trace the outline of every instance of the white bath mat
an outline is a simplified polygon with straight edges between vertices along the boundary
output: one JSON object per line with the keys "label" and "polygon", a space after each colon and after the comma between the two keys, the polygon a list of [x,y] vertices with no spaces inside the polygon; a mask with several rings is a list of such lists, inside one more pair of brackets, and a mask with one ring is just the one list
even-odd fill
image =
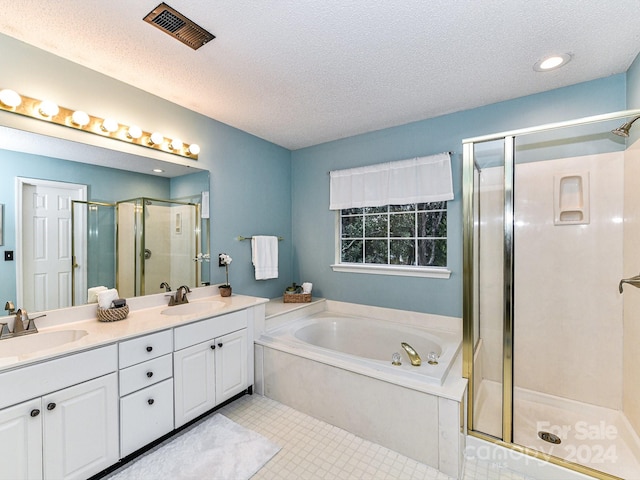
{"label": "white bath mat", "polygon": [[254,431],[244,428],[220,414],[216,414],[136,460],[131,464],[107,479],[110,480],[241,480],[248,479],[254,474],[279,451],[280,447]]}

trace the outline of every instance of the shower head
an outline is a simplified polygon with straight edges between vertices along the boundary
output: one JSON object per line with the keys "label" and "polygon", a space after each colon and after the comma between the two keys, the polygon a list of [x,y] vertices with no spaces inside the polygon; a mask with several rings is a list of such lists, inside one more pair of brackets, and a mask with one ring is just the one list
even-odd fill
{"label": "shower head", "polygon": [[623,137],[628,137],[629,135],[629,131],[633,123],[640,118],[640,114],[630,121],[625,123],[619,127],[610,132],[614,134]]}

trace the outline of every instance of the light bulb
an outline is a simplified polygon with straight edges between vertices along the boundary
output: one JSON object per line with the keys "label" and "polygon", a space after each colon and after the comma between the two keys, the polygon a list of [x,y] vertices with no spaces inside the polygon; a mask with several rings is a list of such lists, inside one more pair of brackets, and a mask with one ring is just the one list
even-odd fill
{"label": "light bulb", "polygon": [[535,71],[542,72],[553,70],[562,66],[569,62],[572,58],[571,54],[565,53],[553,55],[540,59],[533,67]]}
{"label": "light bulb", "polygon": [[107,118],[102,121],[101,129],[106,132],[112,133],[118,130],[119,126],[117,122],[117,121],[112,118]]}
{"label": "light bulb", "polygon": [[59,113],[59,108],[57,104],[51,101],[45,100],[40,103],[38,111],[42,116],[49,117],[53,117]]}
{"label": "light bulb", "polygon": [[142,131],[139,127],[135,125],[131,125],[128,129],[127,136],[131,139],[139,139],[142,135]]}
{"label": "light bulb", "polygon": [[14,108],[20,105],[22,101],[20,95],[16,92],[12,90],[8,89],[4,89],[0,91],[0,102],[6,106],[12,108]]}
{"label": "light bulb", "polygon": [[171,149],[176,151],[180,151],[183,147],[183,143],[181,139],[177,138],[175,138],[171,141],[170,145]]}
{"label": "light bulb", "polygon": [[86,126],[90,121],[90,117],[89,116],[86,112],[82,111],[75,111],[72,115],[72,122],[76,125],[80,127]]}
{"label": "light bulb", "polygon": [[164,138],[162,134],[158,132],[155,132],[151,134],[149,141],[150,145],[156,145],[161,144],[164,140]]}
{"label": "light bulb", "polygon": [[200,153],[200,149],[199,145],[194,143],[194,144],[189,145],[188,149],[188,153],[192,154],[193,155],[197,155]]}

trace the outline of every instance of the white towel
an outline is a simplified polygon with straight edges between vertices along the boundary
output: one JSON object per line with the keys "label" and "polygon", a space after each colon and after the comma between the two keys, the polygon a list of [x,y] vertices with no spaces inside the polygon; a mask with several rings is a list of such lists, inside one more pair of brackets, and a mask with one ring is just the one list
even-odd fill
{"label": "white towel", "polygon": [[94,287],[88,288],[87,303],[97,303],[98,301],[98,293],[107,290],[107,287],[103,286],[98,286]]}
{"label": "white towel", "polygon": [[274,236],[252,236],[252,261],[255,268],[255,280],[262,280],[278,278],[278,238]]}
{"label": "white towel", "polygon": [[118,291],[115,289],[107,289],[109,290],[102,291],[98,293],[98,303],[101,308],[105,309],[110,308],[113,301],[119,298]]}

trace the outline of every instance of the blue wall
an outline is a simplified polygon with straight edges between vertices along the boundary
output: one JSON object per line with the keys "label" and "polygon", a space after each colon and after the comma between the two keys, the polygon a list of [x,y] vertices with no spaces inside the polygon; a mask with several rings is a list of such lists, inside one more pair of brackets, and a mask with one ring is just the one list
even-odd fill
{"label": "blue wall", "polygon": [[[638,55],[630,67],[627,72],[627,108],[632,109],[640,108],[640,55]],[[630,136],[628,140],[629,145],[640,139],[640,119],[634,124],[634,128],[630,132]]]}
{"label": "blue wall", "polygon": [[[461,141],[466,138],[625,109],[625,74],[615,76],[500,103],[331,142],[292,152],[292,223],[294,239],[294,270],[299,281],[312,281],[316,294],[336,300],[445,315],[462,316],[462,266]],[[330,267],[335,258],[335,212],[329,211],[329,171],[438,153],[453,151],[452,162],[455,199],[448,205],[448,265],[452,272],[450,280],[333,272]],[[619,149],[625,146],[615,139],[597,138],[598,149]]]}

